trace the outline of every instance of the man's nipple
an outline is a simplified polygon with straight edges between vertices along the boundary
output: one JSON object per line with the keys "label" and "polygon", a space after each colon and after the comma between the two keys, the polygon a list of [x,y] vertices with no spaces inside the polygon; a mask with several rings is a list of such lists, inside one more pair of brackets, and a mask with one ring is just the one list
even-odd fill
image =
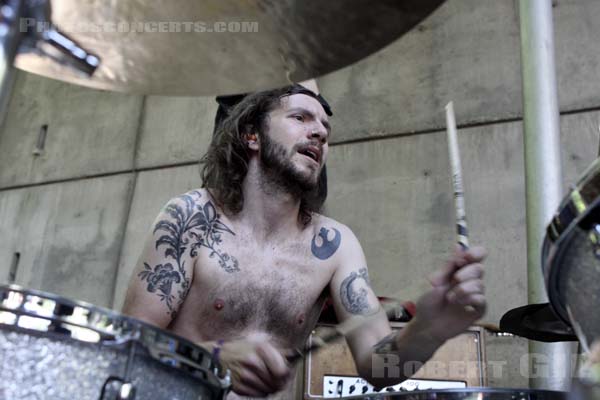
{"label": "man's nipple", "polygon": [[218,311],[220,311],[224,308],[225,304],[224,300],[223,300],[219,298],[216,298],[213,304],[214,309]]}
{"label": "man's nipple", "polygon": [[305,321],[306,317],[305,314],[301,313],[302,314],[298,315],[297,320],[298,325],[302,325]]}

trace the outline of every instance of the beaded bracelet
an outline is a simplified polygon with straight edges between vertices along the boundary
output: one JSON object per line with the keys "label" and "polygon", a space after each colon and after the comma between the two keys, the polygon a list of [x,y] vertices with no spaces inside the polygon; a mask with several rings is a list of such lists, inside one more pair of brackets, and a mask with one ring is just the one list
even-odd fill
{"label": "beaded bracelet", "polygon": [[213,349],[212,356],[213,360],[217,363],[219,363],[219,359],[220,353],[221,348],[224,343],[224,340],[220,339],[218,340],[217,341],[215,346]]}

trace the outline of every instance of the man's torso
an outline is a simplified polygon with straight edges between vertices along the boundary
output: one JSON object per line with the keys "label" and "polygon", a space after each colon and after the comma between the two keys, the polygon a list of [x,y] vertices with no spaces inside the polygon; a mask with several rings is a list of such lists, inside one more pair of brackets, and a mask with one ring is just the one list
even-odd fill
{"label": "man's torso", "polygon": [[[188,294],[170,328],[174,332],[195,341],[228,340],[251,337],[255,335],[266,336],[275,344],[285,349],[301,347],[316,322],[327,294],[328,285],[335,270],[334,257],[315,256],[315,249],[324,248],[321,228],[331,229],[337,222],[316,214],[307,227],[288,237],[275,237],[266,241],[258,241],[251,226],[245,226],[244,221],[231,220],[218,210],[206,191],[201,191],[199,196],[193,196],[197,208],[207,222],[195,228],[188,245],[196,244],[196,254],[193,269],[193,277]],[[330,235],[335,236],[332,229]]]}

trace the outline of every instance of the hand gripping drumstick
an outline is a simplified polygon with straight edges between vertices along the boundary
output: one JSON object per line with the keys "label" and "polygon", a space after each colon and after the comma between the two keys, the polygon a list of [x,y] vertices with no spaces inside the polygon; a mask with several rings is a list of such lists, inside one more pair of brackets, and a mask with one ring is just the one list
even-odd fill
{"label": "hand gripping drumstick", "polygon": [[456,214],[456,224],[458,243],[463,250],[467,250],[469,246],[464,197],[462,175],[460,157],[457,139],[457,131],[453,106],[453,102],[449,102],[446,106],[446,117],[449,157],[451,166],[452,178],[453,192]]}

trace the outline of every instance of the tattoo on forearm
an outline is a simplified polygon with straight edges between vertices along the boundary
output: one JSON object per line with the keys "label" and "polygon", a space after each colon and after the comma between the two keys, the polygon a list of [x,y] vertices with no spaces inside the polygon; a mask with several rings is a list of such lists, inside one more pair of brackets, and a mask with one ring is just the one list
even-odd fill
{"label": "tattoo on forearm", "polygon": [[353,314],[365,315],[372,314],[377,311],[378,308],[373,307],[369,302],[368,297],[368,292],[367,288],[370,288],[370,284],[366,267],[361,269],[357,272],[353,272],[341,282],[340,292],[342,304],[347,311]]}
{"label": "tattoo on forearm", "polygon": [[[331,240],[328,239],[329,230],[321,226],[319,233],[313,237],[311,244],[311,250],[314,256],[322,260],[324,260],[332,256],[336,252],[340,245],[341,241],[341,236],[340,232],[336,228],[332,228],[335,234],[334,238]],[[317,245],[317,237],[320,237],[322,242],[320,246]]]}
{"label": "tattoo on forearm", "polygon": [[175,204],[169,204],[165,210],[173,220],[162,219],[155,225],[154,232],[162,231],[167,233],[158,238],[155,244],[156,250],[161,246],[165,247],[164,257],[173,259],[176,265],[174,266],[170,263],[159,264],[153,267],[144,262],[144,269],[137,276],[148,283],[147,290],[152,293],[157,293],[161,301],[165,302],[171,316],[175,316],[176,308],[174,304],[175,296],[172,292],[173,283],[182,284],[177,294],[177,306],[182,304],[190,288],[190,278],[186,275],[185,262],[181,257],[189,250],[190,257],[195,257],[199,248],[204,247],[210,250],[209,257],[218,257],[219,266],[230,274],[239,270],[239,264],[236,258],[219,250],[218,246],[222,241],[222,232],[236,234],[220,221],[220,216],[211,202],[207,201],[203,206],[197,203],[193,196],[201,197],[201,193],[196,191],[179,197],[185,202],[185,207]]}
{"label": "tattoo on forearm", "polygon": [[398,349],[397,345],[396,340],[397,333],[393,332],[385,337],[374,346],[374,352],[377,354],[384,354],[397,353],[399,349]]}

